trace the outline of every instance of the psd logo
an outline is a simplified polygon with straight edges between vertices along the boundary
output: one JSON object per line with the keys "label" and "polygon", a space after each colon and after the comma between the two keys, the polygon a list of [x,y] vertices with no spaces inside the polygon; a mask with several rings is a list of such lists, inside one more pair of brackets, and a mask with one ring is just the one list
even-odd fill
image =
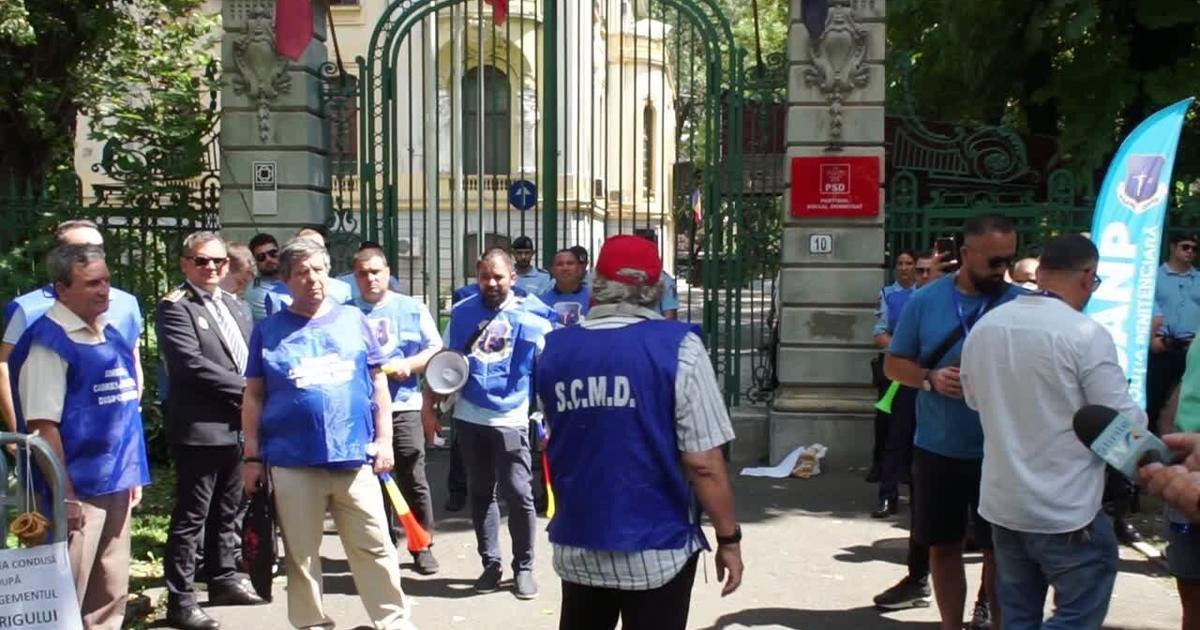
{"label": "psd logo", "polygon": [[1164,156],[1156,154],[1131,155],[1127,160],[1125,181],[1117,190],[1117,199],[1135,214],[1141,214],[1165,201],[1168,191],[1167,182],[1162,181],[1161,174],[1165,164]]}
{"label": "psd logo", "polygon": [[848,195],[850,192],[850,182],[851,178],[850,165],[842,163],[837,163],[833,164],[821,164],[819,185],[821,195]]}

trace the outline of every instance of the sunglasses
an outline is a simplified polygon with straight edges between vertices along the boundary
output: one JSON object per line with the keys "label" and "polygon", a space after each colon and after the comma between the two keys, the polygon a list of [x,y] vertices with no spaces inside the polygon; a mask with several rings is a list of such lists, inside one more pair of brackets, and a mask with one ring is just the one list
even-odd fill
{"label": "sunglasses", "polygon": [[207,267],[211,262],[215,267],[220,267],[226,264],[228,259],[223,257],[213,257],[196,256],[192,257],[188,257],[188,260],[198,267]]}
{"label": "sunglasses", "polygon": [[1195,244],[1183,243],[1178,246],[1182,251],[1187,252],[1195,251],[1197,247]]}
{"label": "sunglasses", "polygon": [[279,249],[272,249],[267,251],[258,253],[254,255],[255,260],[260,263],[265,262],[268,258],[275,259],[279,256]]}

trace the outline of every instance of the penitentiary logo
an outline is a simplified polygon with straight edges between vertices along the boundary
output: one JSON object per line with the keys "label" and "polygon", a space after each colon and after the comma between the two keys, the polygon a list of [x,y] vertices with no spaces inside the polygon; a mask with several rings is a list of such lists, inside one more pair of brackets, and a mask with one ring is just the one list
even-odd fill
{"label": "penitentiary logo", "polygon": [[1117,199],[1135,214],[1141,214],[1165,201],[1168,193],[1168,183],[1162,180],[1162,172],[1166,164],[1165,157],[1158,154],[1131,155],[1127,160],[1125,181],[1117,190]]}

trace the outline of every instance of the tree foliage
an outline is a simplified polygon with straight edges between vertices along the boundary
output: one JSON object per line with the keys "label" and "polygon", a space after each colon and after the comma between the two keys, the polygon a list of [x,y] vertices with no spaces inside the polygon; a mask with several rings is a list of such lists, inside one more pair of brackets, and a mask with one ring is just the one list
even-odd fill
{"label": "tree foliage", "polygon": [[[912,108],[915,115],[930,119],[1009,125],[1024,132],[1057,137],[1062,161],[1078,172],[1089,174],[1104,167],[1121,139],[1140,121],[1161,107],[1200,92],[1200,2],[1172,0],[990,0],[986,2],[962,2],[954,0],[892,0],[888,3],[889,111],[898,114]],[[1175,173],[1188,181],[1200,175],[1200,124],[1193,115],[1186,128]]]}
{"label": "tree foliage", "polygon": [[53,170],[71,165],[78,113],[89,111],[99,112],[95,131],[103,137],[132,142],[134,146],[176,146],[194,132],[198,119],[208,116],[199,105],[200,76],[207,61],[206,39],[213,30],[214,21],[199,14],[199,0],[0,0],[0,179],[41,182]]}

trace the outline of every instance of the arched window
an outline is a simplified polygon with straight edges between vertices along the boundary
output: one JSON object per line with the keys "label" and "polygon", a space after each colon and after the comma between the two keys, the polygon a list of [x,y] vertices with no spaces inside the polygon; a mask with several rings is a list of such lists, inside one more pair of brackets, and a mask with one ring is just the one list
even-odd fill
{"label": "arched window", "polygon": [[652,197],[655,192],[656,122],[656,110],[653,104],[647,103],[644,108],[643,115],[643,140],[642,144],[643,158],[643,187],[645,197]]}
{"label": "arched window", "polygon": [[[506,175],[510,173],[511,142],[510,89],[507,75],[493,66],[483,66],[483,170],[484,174]],[[479,95],[480,71],[478,66],[467,71],[462,79],[463,133],[463,159],[464,175],[479,175],[479,138],[480,110]]]}

